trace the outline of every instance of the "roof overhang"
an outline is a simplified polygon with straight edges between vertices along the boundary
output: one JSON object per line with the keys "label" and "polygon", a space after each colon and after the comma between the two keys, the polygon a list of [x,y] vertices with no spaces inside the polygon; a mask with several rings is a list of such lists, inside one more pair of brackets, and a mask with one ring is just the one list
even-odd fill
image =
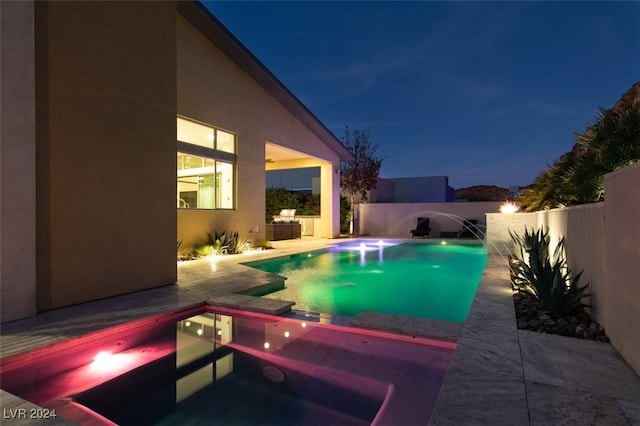
{"label": "roof overhang", "polygon": [[224,53],[238,66],[257,82],[280,103],[338,155],[341,161],[349,161],[354,159],[353,154],[347,149],[342,144],[324,124],[281,82],[228,30],[224,26],[204,5],[197,1],[177,1],[177,11]]}

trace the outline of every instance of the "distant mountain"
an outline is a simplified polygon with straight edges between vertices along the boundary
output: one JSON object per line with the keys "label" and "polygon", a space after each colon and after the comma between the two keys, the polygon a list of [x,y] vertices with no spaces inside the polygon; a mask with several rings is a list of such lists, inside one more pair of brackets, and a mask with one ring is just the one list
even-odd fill
{"label": "distant mountain", "polygon": [[506,188],[502,188],[497,186],[481,185],[478,185],[469,187],[456,189],[454,196],[456,200],[481,201],[505,201],[508,197],[510,191]]}

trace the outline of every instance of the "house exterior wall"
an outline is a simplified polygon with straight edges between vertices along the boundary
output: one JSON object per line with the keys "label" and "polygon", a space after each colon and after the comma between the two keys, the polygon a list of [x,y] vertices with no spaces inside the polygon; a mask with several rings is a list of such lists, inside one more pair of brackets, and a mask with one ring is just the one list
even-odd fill
{"label": "house exterior wall", "polygon": [[175,2],[35,2],[36,55],[37,171],[37,303],[39,311],[176,282],[175,248],[176,96]]}
{"label": "house exterior wall", "polygon": [[36,187],[35,182],[36,150],[35,72],[34,2],[18,2],[0,2],[2,58],[2,71],[0,75],[2,91],[0,110],[1,117],[0,156],[0,213],[0,292],[0,321],[4,322],[36,314],[36,232],[35,228],[36,214]]}
{"label": "house exterior wall", "polygon": [[406,238],[411,236],[410,230],[415,229],[418,217],[430,217],[431,237],[439,237],[442,231],[455,232],[462,229],[462,219],[477,219],[480,230],[484,232],[485,226],[485,213],[490,212],[498,212],[501,202],[462,202],[448,203],[367,203],[358,205],[358,231],[360,235],[369,235],[373,236]]}
{"label": "house exterior wall", "polygon": [[[304,153],[311,157],[306,163],[273,164],[274,169],[301,167],[324,167],[331,169],[340,162],[339,156],[259,84],[233,62],[203,34],[182,16],[178,14],[177,21],[177,110],[180,115],[200,121],[237,134],[236,208],[232,211],[212,210],[203,211],[187,210],[178,212],[178,236],[187,247],[206,237],[207,233],[216,230],[237,230],[242,238],[252,239],[264,238],[264,213],[266,180],[265,173],[265,143],[269,142]],[[321,237],[337,237],[338,232],[333,233],[334,221],[339,227],[339,205],[326,207],[323,203]],[[335,185],[332,181],[325,182],[323,177],[323,195],[328,195]]]}

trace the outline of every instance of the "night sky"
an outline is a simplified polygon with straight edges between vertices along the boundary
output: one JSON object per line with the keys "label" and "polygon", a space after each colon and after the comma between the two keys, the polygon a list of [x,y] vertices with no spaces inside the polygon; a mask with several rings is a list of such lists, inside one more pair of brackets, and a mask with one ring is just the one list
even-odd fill
{"label": "night sky", "polygon": [[640,2],[359,2],[203,2],[208,9],[341,140],[345,127],[367,131],[383,159],[381,178],[447,175],[453,188],[484,184],[504,186],[529,185],[541,171],[574,145],[574,135],[593,123],[599,106],[610,108],[629,87],[640,78]]}

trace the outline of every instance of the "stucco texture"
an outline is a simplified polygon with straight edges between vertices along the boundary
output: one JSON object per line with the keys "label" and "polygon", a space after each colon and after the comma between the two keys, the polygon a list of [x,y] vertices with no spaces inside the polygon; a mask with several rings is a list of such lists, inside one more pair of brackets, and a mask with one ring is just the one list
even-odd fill
{"label": "stucco texture", "polygon": [[1,298],[0,321],[7,321],[33,315],[36,311],[35,297],[36,291],[36,232],[35,228],[36,214],[35,202],[36,198],[35,173],[36,131],[34,72],[35,51],[34,42],[34,2],[0,2],[1,16],[2,71],[0,84],[2,88],[1,106],[0,167],[0,213],[0,272]]}
{"label": "stucco texture", "polygon": [[602,313],[599,318],[606,328],[613,345],[638,374],[640,374],[640,224],[640,192],[637,187],[640,182],[640,162],[626,168],[612,173],[605,177],[605,191],[606,199],[604,208],[605,226],[604,245],[606,249],[605,256],[607,276],[606,285],[598,289],[605,300],[602,304]]}
{"label": "stucco texture", "polygon": [[477,219],[481,232],[485,233],[485,214],[489,212],[498,212],[501,202],[446,202],[444,203],[369,203],[359,204],[357,218],[359,234],[364,235],[407,238],[411,236],[410,230],[415,229],[418,217],[430,217],[431,237],[439,237],[442,232],[456,232],[462,229],[463,219]]}
{"label": "stucco texture", "polygon": [[553,247],[563,236],[565,240],[565,253],[568,265],[574,273],[583,272],[581,284],[589,283],[589,291],[592,295],[587,301],[591,306],[591,314],[604,328],[614,347],[636,372],[640,373],[640,280],[638,276],[640,256],[640,194],[637,187],[640,180],[640,162],[605,176],[605,201],[603,202],[530,213],[504,214],[487,214],[488,237],[489,247],[500,247],[509,248],[508,229],[522,233],[525,226],[536,229],[542,226],[548,231]]}
{"label": "stucco texture", "polygon": [[175,167],[176,103],[175,2],[36,2],[36,104],[38,113],[37,152],[37,299],[39,311],[176,282],[175,245]]}

